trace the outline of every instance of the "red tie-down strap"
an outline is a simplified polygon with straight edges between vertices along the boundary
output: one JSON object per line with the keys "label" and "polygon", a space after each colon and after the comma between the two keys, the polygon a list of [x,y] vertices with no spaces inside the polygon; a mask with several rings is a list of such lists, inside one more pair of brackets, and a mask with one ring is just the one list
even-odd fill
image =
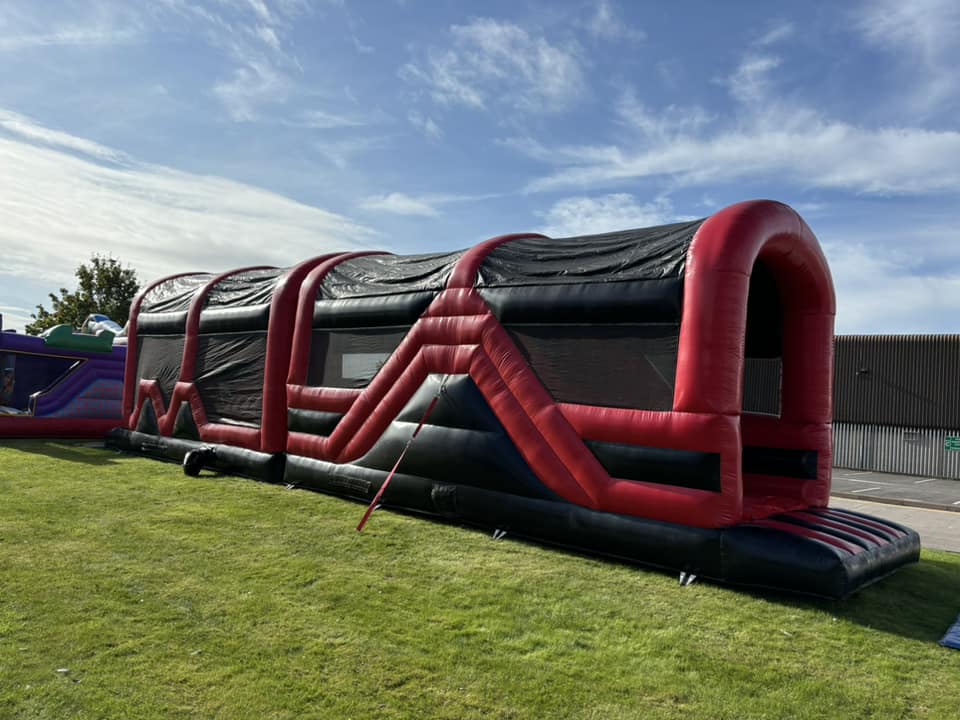
{"label": "red tie-down strap", "polygon": [[361,532],[372,514],[379,506],[383,495],[397,471],[407,451],[419,433],[437,404],[445,387],[446,379],[441,384],[436,394],[428,406],[420,420],[418,425],[413,433],[407,442],[393,467],[366,510],[360,522],[356,528],[357,532]]}

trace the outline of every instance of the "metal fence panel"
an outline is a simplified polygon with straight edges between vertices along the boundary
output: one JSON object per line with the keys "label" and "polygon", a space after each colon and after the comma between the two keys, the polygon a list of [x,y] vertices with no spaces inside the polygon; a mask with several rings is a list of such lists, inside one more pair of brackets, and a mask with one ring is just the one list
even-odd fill
{"label": "metal fence panel", "polygon": [[960,479],[960,430],[931,429],[835,422],[833,426],[834,450],[834,465],[838,467],[911,475]]}

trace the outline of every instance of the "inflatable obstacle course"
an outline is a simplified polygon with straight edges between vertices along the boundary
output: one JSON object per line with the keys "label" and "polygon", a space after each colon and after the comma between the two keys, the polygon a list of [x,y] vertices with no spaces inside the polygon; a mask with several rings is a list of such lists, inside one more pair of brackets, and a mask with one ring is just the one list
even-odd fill
{"label": "inflatable obstacle course", "polygon": [[124,405],[125,427],[110,434],[113,445],[177,461],[203,447],[212,467],[370,502],[407,448],[382,503],[725,582],[837,597],[844,596],[918,558],[919,540],[915,532],[879,519],[828,509],[831,466],[831,390],[834,296],[829,270],[815,237],[796,212],[781,204],[759,200],[732,206],[703,221],[559,240],[531,234],[502,236],[461,252],[411,256],[359,252],[321,256],[287,269],[256,267],[220,274],[189,274],[161,280],[143,291],[131,310]]}

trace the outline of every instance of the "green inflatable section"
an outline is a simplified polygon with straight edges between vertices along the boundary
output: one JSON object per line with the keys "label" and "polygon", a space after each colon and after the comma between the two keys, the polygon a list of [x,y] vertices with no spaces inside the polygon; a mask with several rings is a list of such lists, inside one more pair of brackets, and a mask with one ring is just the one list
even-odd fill
{"label": "green inflatable section", "polygon": [[72,327],[66,323],[52,327],[40,335],[47,346],[56,348],[89,352],[111,352],[115,334],[108,330],[100,330],[96,335],[75,333]]}

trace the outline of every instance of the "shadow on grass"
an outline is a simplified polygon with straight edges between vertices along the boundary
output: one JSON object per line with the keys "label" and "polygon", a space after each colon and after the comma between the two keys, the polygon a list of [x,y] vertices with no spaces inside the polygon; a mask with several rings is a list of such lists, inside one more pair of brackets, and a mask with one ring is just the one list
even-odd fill
{"label": "shadow on grass", "polygon": [[960,563],[934,558],[926,555],[916,564],[905,567],[846,601],[837,604],[836,611],[837,616],[867,627],[913,639],[932,642],[938,641],[960,613]]}
{"label": "shadow on grass", "polygon": [[7,447],[12,450],[70,462],[74,462],[99,467],[108,466],[115,463],[117,458],[117,453],[106,448],[102,441],[82,440],[18,440],[7,443]]}
{"label": "shadow on grass", "polygon": [[[954,560],[933,556],[930,552],[924,552],[919,562],[899,568],[890,575],[862,589],[854,595],[843,600],[834,600],[724,584],[705,579],[703,583],[714,585],[731,593],[744,594],[778,604],[786,608],[821,611],[869,629],[923,642],[938,642],[960,613],[960,555],[936,553]],[[627,560],[512,535],[511,541],[575,556],[637,568],[642,571],[677,577],[676,572]],[[417,514],[399,512],[445,524],[451,524],[488,534],[489,529]]]}
{"label": "shadow on grass", "polygon": [[[710,584],[732,593],[749,595],[790,608],[821,611],[870,629],[924,642],[937,642],[956,620],[960,609],[960,555],[940,554],[958,558],[954,561],[941,559],[926,551],[919,562],[902,567],[883,579],[862,589],[852,596],[840,601],[747,587],[728,585],[705,579],[703,584]],[[511,541],[563,554],[636,568],[641,571],[678,578],[675,571],[555,543],[549,543],[510,534]],[[490,528],[391,508],[391,512],[427,520],[441,524],[452,525],[489,535]]]}
{"label": "shadow on grass", "polygon": [[753,595],[775,601],[785,606],[819,610],[870,629],[924,642],[937,642],[955,621],[960,609],[960,563],[925,556],[918,563],[898,569],[893,574],[841,601],[761,593],[748,590]]}

